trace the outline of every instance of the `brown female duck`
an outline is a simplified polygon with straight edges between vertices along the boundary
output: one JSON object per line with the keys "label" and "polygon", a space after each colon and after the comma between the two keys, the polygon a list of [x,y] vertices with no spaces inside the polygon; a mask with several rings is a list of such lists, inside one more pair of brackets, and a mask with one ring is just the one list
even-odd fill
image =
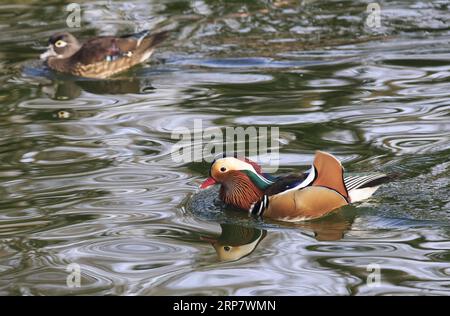
{"label": "brown female duck", "polygon": [[167,38],[167,32],[162,32],[150,35],[149,31],[144,31],[139,33],[118,37],[109,36],[92,38],[81,45],[76,37],[67,32],[57,33],[50,37],[48,44],[48,50],[39,57],[51,68],[56,71],[82,77],[95,78],[105,78],[126,70],[149,59],[157,45]]}

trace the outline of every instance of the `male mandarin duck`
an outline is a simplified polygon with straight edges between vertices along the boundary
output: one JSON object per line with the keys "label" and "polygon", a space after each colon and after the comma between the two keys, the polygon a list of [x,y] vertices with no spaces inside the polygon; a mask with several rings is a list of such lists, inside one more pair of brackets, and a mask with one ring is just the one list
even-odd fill
{"label": "male mandarin duck", "polygon": [[221,185],[219,196],[224,203],[242,210],[247,210],[250,214],[285,221],[300,221],[320,218],[341,207],[370,197],[382,183],[390,178],[384,174],[374,174],[366,176],[351,176],[344,179],[344,170],[338,159],[329,153],[317,151],[310,171],[301,175],[289,175],[284,177],[274,178],[262,173],[261,166],[247,159],[240,159],[233,157],[226,157],[215,160],[210,168],[210,177],[199,187],[203,189],[217,183]]}
{"label": "male mandarin duck", "polygon": [[82,77],[95,78],[105,78],[128,69],[149,59],[157,45],[167,38],[168,32],[162,32],[150,35],[148,30],[133,34],[120,37],[109,36],[92,38],[81,45],[72,34],[67,32],[57,33],[50,37],[48,42],[49,46],[47,51],[40,55],[40,58],[45,61],[50,68],[56,71]]}

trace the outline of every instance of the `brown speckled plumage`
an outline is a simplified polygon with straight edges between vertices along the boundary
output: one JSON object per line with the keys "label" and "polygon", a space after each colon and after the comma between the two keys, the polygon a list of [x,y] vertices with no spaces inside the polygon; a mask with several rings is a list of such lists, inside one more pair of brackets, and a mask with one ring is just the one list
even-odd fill
{"label": "brown speckled plumage", "polygon": [[150,36],[148,30],[140,33],[119,37],[114,37],[110,36],[93,38],[80,45],[75,37],[69,33],[58,33],[52,36],[49,40],[49,48],[47,52],[41,55],[51,69],[59,72],[71,74],[77,76],[93,78],[105,78],[126,70],[148,59],[154,51],[155,46],[167,38],[168,32],[162,32],[151,35]]}

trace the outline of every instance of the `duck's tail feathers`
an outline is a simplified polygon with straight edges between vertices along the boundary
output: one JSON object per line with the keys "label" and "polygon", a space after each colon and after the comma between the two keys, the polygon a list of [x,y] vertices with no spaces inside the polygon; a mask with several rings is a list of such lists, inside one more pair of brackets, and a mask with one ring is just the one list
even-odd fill
{"label": "duck's tail feathers", "polygon": [[147,30],[147,33],[140,38],[138,46],[142,43],[143,49],[150,49],[158,45],[162,42],[167,39],[169,35],[169,31],[164,31],[156,33],[149,35],[150,34]]}
{"label": "duck's tail feathers", "polygon": [[169,31],[163,31],[155,33],[152,34],[150,30],[144,30],[137,33],[123,35],[121,38],[135,39],[137,42],[136,48],[143,50],[147,50],[154,47],[162,42],[166,39],[167,39],[170,33]]}
{"label": "duck's tail feathers", "polygon": [[389,181],[393,179],[393,176],[388,175],[384,174],[369,174],[371,175],[359,176],[349,176],[344,178],[344,182],[346,187],[348,191],[351,202],[358,202],[368,198],[373,195],[380,185]]}
{"label": "duck's tail feathers", "polygon": [[392,179],[392,177],[385,174],[381,174],[377,173],[378,174],[373,174],[361,176],[349,176],[344,178],[344,182],[348,191],[350,191],[356,189],[371,187],[378,186],[383,183],[387,182]]}

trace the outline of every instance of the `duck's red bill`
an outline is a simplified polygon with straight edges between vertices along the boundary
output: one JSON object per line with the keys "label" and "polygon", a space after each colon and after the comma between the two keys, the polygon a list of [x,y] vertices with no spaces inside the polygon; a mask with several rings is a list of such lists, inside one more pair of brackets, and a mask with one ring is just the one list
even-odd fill
{"label": "duck's red bill", "polygon": [[204,189],[216,184],[217,183],[214,179],[210,177],[211,178],[207,178],[200,186],[201,189]]}

